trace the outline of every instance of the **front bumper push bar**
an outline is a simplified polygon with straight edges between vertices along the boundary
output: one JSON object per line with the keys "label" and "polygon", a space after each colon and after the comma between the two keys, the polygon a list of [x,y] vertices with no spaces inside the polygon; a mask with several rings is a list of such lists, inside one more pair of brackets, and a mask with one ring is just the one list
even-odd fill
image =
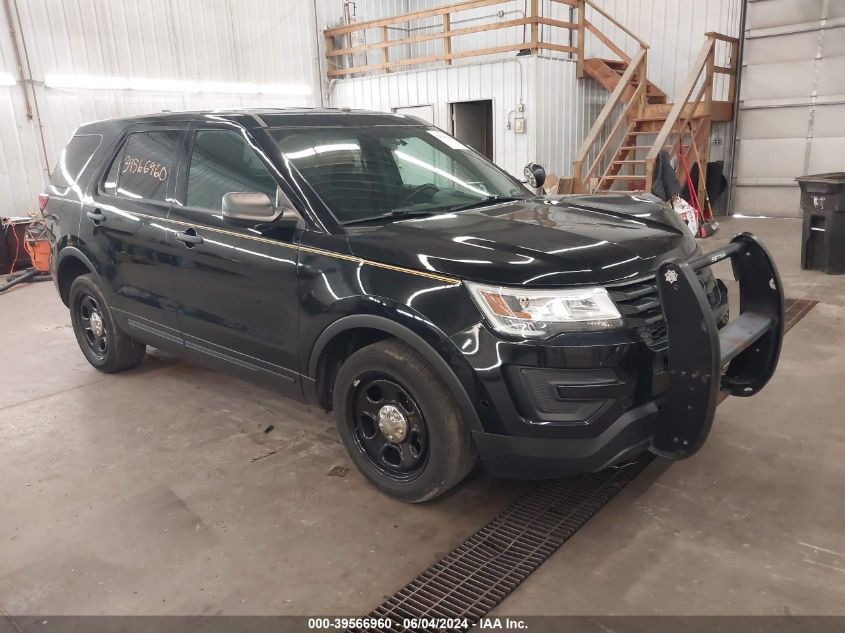
{"label": "front bumper push bar", "polygon": [[[784,327],[784,296],[778,272],[768,251],[755,235],[743,233],[733,238],[729,246],[689,261],[667,261],[659,267],[657,277],[659,294],[668,330],[668,361],[669,387],[660,409],[651,447],[652,452],[671,459],[686,458],[697,452],[708,436],[721,395],[752,396],[762,389],[774,373],[780,353]],[[695,272],[730,257],[740,294],[740,314],[719,331],[703,288]]]}

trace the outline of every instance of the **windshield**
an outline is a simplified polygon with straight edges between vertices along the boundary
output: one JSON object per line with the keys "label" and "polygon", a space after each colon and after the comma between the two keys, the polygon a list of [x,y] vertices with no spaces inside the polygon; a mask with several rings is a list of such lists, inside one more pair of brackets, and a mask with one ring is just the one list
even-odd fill
{"label": "windshield", "polygon": [[320,127],[274,129],[269,131],[285,156],[342,224],[403,215],[423,215],[454,210],[504,199],[523,198],[531,195],[528,190],[457,140],[437,129],[417,126]]}

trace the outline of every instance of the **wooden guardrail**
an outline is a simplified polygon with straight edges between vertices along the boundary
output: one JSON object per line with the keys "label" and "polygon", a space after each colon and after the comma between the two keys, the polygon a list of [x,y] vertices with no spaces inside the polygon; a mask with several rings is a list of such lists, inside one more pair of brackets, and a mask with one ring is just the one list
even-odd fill
{"label": "wooden guardrail", "polygon": [[[646,190],[651,191],[656,160],[660,151],[668,146],[670,157],[677,155],[688,136],[691,143],[687,151],[687,164],[698,163],[699,168],[698,189],[698,200],[703,201],[706,184],[706,166],[709,156],[709,142],[714,100],[714,79],[716,75],[723,74],[729,77],[726,93],[722,102],[733,104],[736,93],[736,81],[738,69],[738,39],[715,32],[707,32],[707,37],[674,104],[646,156]],[[728,66],[716,66],[717,41],[728,44]],[[668,145],[670,138],[674,138],[672,144]]]}
{"label": "wooden guardrail", "polygon": [[[578,150],[573,161],[573,185],[575,192],[597,191],[610,175],[609,150],[611,158],[616,152],[619,144],[614,142],[623,139],[632,131],[637,117],[647,103],[648,77],[648,44],[606,12],[591,0],[578,0],[576,5],[579,27],[577,67],[578,76],[583,77],[584,46],[587,32],[591,33],[606,47],[628,65]],[[638,49],[632,57],[608,36],[597,28],[586,16],[588,8],[602,16],[634,41]],[[588,159],[590,163],[585,174],[584,167]],[[621,137],[617,135],[624,125],[624,131]],[[604,139],[600,147],[595,149],[600,140]],[[609,123],[611,129],[605,130]],[[591,186],[590,181],[597,178]]]}
{"label": "wooden guardrail", "polygon": [[[463,21],[455,16],[469,11],[506,4],[510,0],[464,0],[449,5],[339,26],[324,30],[328,78],[342,78],[358,74],[378,72],[388,73],[397,69],[437,62],[452,64],[453,60],[513,52],[538,53],[545,50],[566,53],[576,60],[578,77],[584,77],[585,41],[589,34],[627,65],[606,103],[577,152],[573,164],[574,191],[579,192],[600,190],[605,182],[634,177],[614,175],[614,164],[645,164],[645,187],[651,189],[656,159],[661,149],[670,148],[670,155],[675,155],[689,136],[691,153],[686,155],[700,166],[699,188],[704,190],[712,112],[727,112],[735,98],[739,40],[713,31],[706,33],[707,41],[696,59],[689,76],[660,129],[644,160],[612,160],[617,152],[626,149],[620,143],[633,134],[648,134],[637,130],[638,121],[649,120],[658,126],[664,115],[642,117],[648,103],[648,44],[591,0],[545,0],[572,8],[570,21],[541,16],[541,0],[527,0],[523,17],[454,28]],[[500,45],[456,50],[455,40],[463,36],[506,29],[522,26],[522,37]],[[395,48],[426,42],[440,42],[439,50],[430,54],[398,57]],[[620,45],[588,18],[588,14],[606,19],[605,26],[618,29],[631,51]],[[714,78],[726,74],[729,78],[723,98],[714,102]],[[717,49],[720,43],[728,44],[728,63],[716,65]],[[376,40],[353,45],[353,33],[371,37],[374,32]],[[390,39],[390,30],[404,24],[407,36]],[[413,35],[407,29],[407,24],[422,22],[418,30],[438,29]],[[379,51],[378,61],[366,57],[373,51]],[[544,31],[555,42],[544,41]],[[564,38],[557,31],[569,31]]]}
{"label": "wooden guardrail", "polygon": [[[527,16],[520,18],[493,22],[452,29],[456,14],[480,8],[506,4],[510,0],[468,0],[432,9],[423,10],[335,27],[324,31],[326,55],[329,64],[328,77],[335,78],[376,71],[387,72],[405,67],[434,62],[444,62],[451,65],[452,60],[526,50],[535,53],[544,50],[575,54],[580,50],[578,46],[543,41],[541,26],[570,31],[579,31],[579,23],[554,19],[540,15],[540,0],[529,0]],[[529,27],[530,37],[523,34],[522,41],[490,47],[453,51],[453,40],[462,36],[521,26]],[[400,24],[439,17],[441,22],[439,31],[393,39],[389,39],[389,27]],[[408,58],[396,58],[392,53],[394,48],[428,41],[441,41],[440,52]],[[378,35],[378,41],[352,46],[350,35],[374,30]],[[355,56],[374,50],[381,51],[381,62],[357,64],[351,61]],[[580,0],[551,0],[556,3],[576,7]],[[342,46],[337,46],[338,41],[344,42]],[[342,63],[345,57],[348,63]],[[435,28],[436,24],[427,28]]]}

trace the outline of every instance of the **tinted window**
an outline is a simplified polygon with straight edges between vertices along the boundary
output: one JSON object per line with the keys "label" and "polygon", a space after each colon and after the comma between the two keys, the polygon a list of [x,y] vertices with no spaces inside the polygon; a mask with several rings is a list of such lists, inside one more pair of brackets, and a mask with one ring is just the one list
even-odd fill
{"label": "tinted window", "polygon": [[486,201],[492,197],[526,197],[531,193],[489,162],[449,135],[435,128],[416,126],[385,126],[280,129],[272,130],[271,134],[285,156],[341,222],[375,218],[397,211],[423,214],[448,212],[453,209]]}
{"label": "tinted window", "polygon": [[130,198],[165,202],[168,183],[173,174],[175,161],[182,133],[178,131],[170,131],[133,133],[128,138],[118,177],[117,195]]}
{"label": "tinted window", "polygon": [[62,153],[51,177],[51,183],[55,188],[66,189],[76,185],[81,174],[102,141],[102,137],[98,135],[77,135],[72,138]]}
{"label": "tinted window", "polygon": [[240,133],[227,130],[202,130],[197,132],[192,153],[188,177],[187,206],[219,211],[222,207],[222,198],[227,192],[257,192],[266,193],[271,201],[275,201],[277,185],[273,178],[252,147]]}

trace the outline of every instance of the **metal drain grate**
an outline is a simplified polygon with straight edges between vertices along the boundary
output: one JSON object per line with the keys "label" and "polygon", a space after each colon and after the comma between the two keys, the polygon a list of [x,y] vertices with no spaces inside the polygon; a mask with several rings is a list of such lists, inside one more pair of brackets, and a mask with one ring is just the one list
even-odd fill
{"label": "metal drain grate", "polygon": [[815,300],[793,299],[785,299],[785,324],[784,333],[788,332],[796,324],[819,302]]}
{"label": "metal drain grate", "polygon": [[[445,557],[421,574],[371,613],[372,618],[390,618],[395,625],[385,631],[429,630],[424,628],[402,628],[405,619],[434,618],[467,619],[472,625],[496,606],[644,468],[654,457],[646,453],[627,464],[597,473],[585,474],[540,484],[500,514]],[[452,630],[444,627],[430,630]]]}
{"label": "metal drain grate", "polygon": [[[433,565],[371,612],[369,618],[388,618],[394,623],[392,627],[383,629],[351,629],[355,632],[370,631],[388,632],[429,630],[434,631],[458,630],[440,626],[407,628],[403,623],[407,620],[466,619],[472,627],[503,600],[655,458],[649,452],[626,464],[600,472],[580,475],[541,483],[438,562]],[[813,308],[817,301],[787,299],[785,309],[785,332],[789,330]]]}

